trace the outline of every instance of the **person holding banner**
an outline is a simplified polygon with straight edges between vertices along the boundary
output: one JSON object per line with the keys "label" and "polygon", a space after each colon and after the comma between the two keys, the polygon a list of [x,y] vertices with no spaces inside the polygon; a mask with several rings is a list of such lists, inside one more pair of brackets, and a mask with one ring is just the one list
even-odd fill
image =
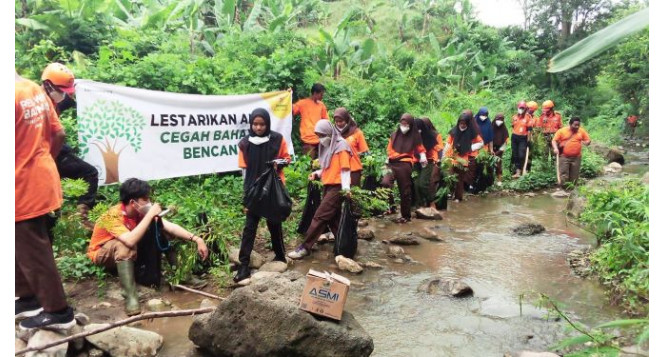
{"label": "person holding banner", "polygon": [[150,198],[152,190],[148,182],[134,178],[129,178],[120,186],[119,193],[121,202],[102,214],[95,224],[87,252],[88,257],[97,265],[112,269],[116,268],[125,295],[125,312],[128,316],[139,314],[141,310],[136,288],[135,271],[135,263],[138,258],[138,246],[146,239],[151,239],[149,232],[153,222],[161,221],[165,232],[182,240],[196,242],[198,255],[204,260],[208,257],[208,249],[203,239],[190,232],[178,225],[161,218],[162,209],[158,203],[152,203]]}
{"label": "person holding banner", "polygon": [[335,234],[339,229],[344,192],[346,196],[350,196],[351,176],[351,158],[353,154],[351,147],[328,120],[320,120],[315,127],[315,132],[320,141],[319,152],[320,169],[309,175],[309,180],[320,178],[324,186],[323,198],[313,218],[310,226],[305,235],[305,241],[293,251],[288,253],[288,257],[297,260],[311,254],[312,247],[328,225]]}
{"label": "person holding banner", "polygon": [[351,166],[351,186],[360,186],[363,166],[359,157],[363,154],[368,153],[369,149],[363,133],[359,128],[356,122],[350,115],[346,108],[342,107],[335,110],[333,116],[336,128],[352,149]]}
{"label": "person holding banner", "polygon": [[[281,134],[271,130],[271,122],[269,113],[265,109],[257,108],[251,114],[249,118],[249,135],[243,138],[238,145],[239,149],[239,166],[243,171],[245,196],[251,186],[265,171],[271,169],[266,163],[273,162],[274,168],[278,170],[281,181],[285,183],[285,178],[282,168],[291,161],[286,140]],[[237,273],[233,279],[236,283],[249,278],[251,274],[249,265],[250,261],[250,255],[253,249],[257,228],[261,217],[244,208],[246,218],[241,241],[239,256],[240,264]],[[267,227],[270,232],[272,247],[275,254],[275,261],[286,262],[285,249],[283,239],[282,223],[267,221]]]}
{"label": "person holding banner", "polygon": [[322,101],[325,91],[325,87],[319,83],[315,83],[311,89],[311,96],[300,100],[293,105],[293,116],[300,114],[300,136],[302,143],[302,150],[304,155],[310,156],[312,160],[318,158],[318,147],[319,141],[318,136],[314,133],[314,129],[318,121],[324,119],[329,119],[326,106]]}

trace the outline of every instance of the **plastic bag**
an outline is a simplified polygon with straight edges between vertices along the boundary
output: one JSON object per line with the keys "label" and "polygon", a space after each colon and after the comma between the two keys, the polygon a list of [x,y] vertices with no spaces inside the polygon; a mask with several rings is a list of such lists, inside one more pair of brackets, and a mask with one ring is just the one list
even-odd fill
{"label": "plastic bag", "polygon": [[155,287],[159,287],[161,282],[162,274],[161,266],[162,252],[166,252],[170,249],[170,245],[164,234],[163,225],[161,218],[151,222],[148,229],[141,240],[137,243],[137,258],[135,264],[135,279],[137,283],[146,286]]}
{"label": "plastic bag", "polygon": [[311,180],[308,185],[307,192],[307,196],[305,206],[302,215],[301,219],[298,226],[297,232],[304,235],[307,231],[311,223],[316,211],[321,203],[321,192],[319,187]]}
{"label": "plastic bag", "polygon": [[346,198],[342,204],[341,213],[341,218],[338,231],[335,237],[334,256],[341,255],[347,258],[353,259],[357,251],[358,239],[357,229],[358,221],[353,214],[352,205],[352,201]]}
{"label": "plastic bag", "polygon": [[265,218],[271,222],[281,222],[285,221],[292,211],[292,201],[283,183],[279,178],[275,169],[271,167],[259,176],[249,189],[245,196],[245,207],[251,212]]}

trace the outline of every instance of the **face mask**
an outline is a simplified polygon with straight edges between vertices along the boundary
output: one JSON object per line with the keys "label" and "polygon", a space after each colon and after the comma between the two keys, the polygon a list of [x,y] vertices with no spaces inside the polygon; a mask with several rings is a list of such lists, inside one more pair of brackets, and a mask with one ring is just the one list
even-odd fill
{"label": "face mask", "polygon": [[459,127],[459,130],[462,131],[462,132],[467,130],[467,126],[466,128],[463,128]]}
{"label": "face mask", "polygon": [[331,141],[331,137],[325,137],[320,139],[320,143],[321,145],[326,147],[330,145]]}
{"label": "face mask", "polygon": [[152,203],[148,201],[149,202],[142,206],[139,205],[137,209],[137,210],[142,216],[146,215],[152,206]]}
{"label": "face mask", "polygon": [[523,108],[519,108],[518,110],[518,114],[523,114],[524,113],[524,109]]}
{"label": "face mask", "polygon": [[347,128],[348,124],[347,124],[342,127],[341,128],[337,127],[338,131],[341,132],[342,132]]}
{"label": "face mask", "polygon": [[410,129],[410,127],[408,126],[400,125],[400,131],[404,134],[406,134]]}
{"label": "face mask", "polygon": [[66,110],[72,107],[76,106],[76,102],[72,97],[67,94],[65,94],[65,96],[63,100],[58,103],[57,102],[56,108],[58,113],[61,113]]}
{"label": "face mask", "polygon": [[496,122],[497,126],[501,126],[503,123],[504,122],[500,120],[496,120]]}
{"label": "face mask", "polygon": [[258,136],[250,136],[248,139],[249,142],[255,145],[260,145],[269,141],[269,136],[260,137]]}
{"label": "face mask", "polygon": [[480,116],[479,118],[483,121],[485,121],[487,118],[487,116]]}

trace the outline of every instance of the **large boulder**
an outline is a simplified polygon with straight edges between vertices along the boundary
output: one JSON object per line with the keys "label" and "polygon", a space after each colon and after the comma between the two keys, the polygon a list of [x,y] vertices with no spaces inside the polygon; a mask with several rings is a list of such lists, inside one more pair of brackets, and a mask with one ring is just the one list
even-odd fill
{"label": "large boulder", "polygon": [[609,163],[617,163],[621,165],[625,164],[624,152],[616,148],[611,148],[605,156]]}
{"label": "large boulder", "polygon": [[535,235],[541,233],[545,231],[545,229],[541,224],[527,223],[526,224],[522,224],[514,228],[513,227],[513,232],[517,234],[517,235],[530,236]]}
{"label": "large boulder", "polygon": [[[141,357],[156,356],[163,343],[163,337],[155,332],[140,329],[126,326],[123,326],[85,337],[87,341],[96,347],[104,351],[113,357]],[[106,324],[89,324],[84,327],[85,331],[94,330]]]}
{"label": "large boulder", "polygon": [[[260,254],[252,250],[250,257],[250,268],[257,269],[261,267],[265,263],[265,258]],[[235,247],[230,249],[229,257],[230,261],[236,265],[240,265],[239,256],[239,248],[235,248]]]}
{"label": "large boulder", "polygon": [[582,213],[583,213],[585,209],[587,204],[587,200],[585,196],[581,196],[578,192],[574,191],[567,203],[567,208],[566,206],[567,213],[571,216],[575,218],[579,218]]}
{"label": "large boulder", "polygon": [[434,277],[423,281],[418,288],[418,292],[424,292],[431,295],[441,295],[459,297],[469,296],[473,294],[473,290],[465,283],[455,278]]}
{"label": "large boulder", "polygon": [[209,317],[194,320],[189,332],[189,338],[198,346],[212,355],[221,357],[228,356],[369,356],[374,348],[372,339],[349,312],[344,312],[340,322],[318,317],[299,309],[299,301],[305,285],[305,277],[298,272],[289,271],[273,279],[259,281],[249,286],[237,289],[228,296]]}

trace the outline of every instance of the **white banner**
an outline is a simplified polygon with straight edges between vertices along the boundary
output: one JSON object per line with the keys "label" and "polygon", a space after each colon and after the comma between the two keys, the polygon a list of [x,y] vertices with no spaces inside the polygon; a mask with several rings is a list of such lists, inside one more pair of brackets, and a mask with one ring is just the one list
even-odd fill
{"label": "white banner", "polygon": [[238,170],[238,141],[248,133],[250,113],[256,108],[265,108],[271,114],[271,129],[282,134],[287,141],[292,156],[293,150],[291,139],[292,121],[292,102],[291,93],[287,91],[242,95],[216,96],[171,93],[111,85],[87,80],[76,80],[78,135],[80,149],[85,161],[91,163],[99,172],[100,185],[121,182],[131,177],[150,180]]}

